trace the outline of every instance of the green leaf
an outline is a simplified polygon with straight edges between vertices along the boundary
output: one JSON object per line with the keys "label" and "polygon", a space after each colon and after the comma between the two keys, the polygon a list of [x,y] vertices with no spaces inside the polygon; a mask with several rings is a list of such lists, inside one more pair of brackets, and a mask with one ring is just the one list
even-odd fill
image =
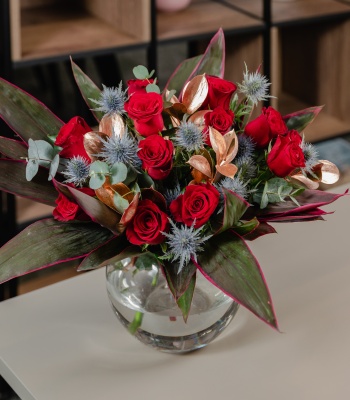
{"label": "green leaf", "polygon": [[216,236],[214,236],[205,243],[204,247],[204,251],[198,254],[198,267],[207,279],[236,301],[244,306],[249,310],[268,324],[277,329],[277,323],[272,304],[272,301],[261,270],[259,265],[243,239],[232,231],[226,231]]}
{"label": "green leaf", "polygon": [[100,161],[94,161],[94,162],[90,164],[90,175],[91,173],[102,174],[109,174],[109,168],[107,163]]}
{"label": "green leaf", "polygon": [[19,160],[23,158],[27,158],[28,149],[24,142],[3,137],[0,136],[0,153],[12,159],[16,159]]}
{"label": "green leaf", "polygon": [[122,214],[123,214],[125,210],[129,207],[129,202],[120,195],[120,194],[116,192],[114,193],[113,202],[117,210]]}
{"label": "green leaf", "polygon": [[196,283],[196,274],[193,274],[189,284],[186,290],[182,296],[177,300],[177,304],[181,311],[185,322],[187,322],[187,321],[191,306]]}
{"label": "green leaf", "polygon": [[232,228],[235,232],[242,236],[248,234],[253,231],[259,226],[259,222],[257,218],[256,217],[251,220],[240,224],[235,226],[236,227]]}
{"label": "green leaf", "polygon": [[321,110],[322,110],[323,106],[315,106],[317,107],[312,107],[301,110],[287,115],[283,117],[283,118],[286,123],[289,130],[295,129],[300,133],[314,120]]}
{"label": "green leaf", "polygon": [[124,182],[127,177],[128,173],[128,169],[124,163],[120,162],[116,162],[110,169],[109,171],[110,175],[110,181],[112,185],[117,183]]}
{"label": "green leaf", "polygon": [[144,66],[143,65],[139,65],[135,67],[134,66],[133,71],[132,69],[133,73],[136,78],[141,80],[148,79],[150,76],[148,69]]}
{"label": "green leaf", "polygon": [[154,265],[158,265],[159,264],[157,259],[153,253],[149,252],[146,252],[136,258],[135,263],[135,267],[139,270],[151,270]]}
{"label": "green leaf", "polygon": [[34,140],[50,140],[49,136],[55,137],[64,123],[52,113],[44,104],[17,87],[0,78],[0,116],[9,126],[16,133],[26,142],[31,138]]}
{"label": "green leaf", "polygon": [[31,182],[27,181],[26,176],[26,161],[21,161],[1,159],[0,162],[0,190],[31,199],[35,201],[53,206],[57,206],[55,202],[58,194],[55,188],[47,179],[47,170],[40,168],[38,172]]}
{"label": "green leaf", "polygon": [[46,219],[34,223],[25,229],[15,237],[4,245],[0,250],[0,283],[18,276],[68,260],[82,257],[111,238],[111,233],[107,230],[94,223],[78,222],[60,222],[53,219]]}
{"label": "green leaf", "polygon": [[98,111],[94,111],[94,108],[96,108],[96,103],[92,100],[99,100],[101,93],[101,91],[95,84],[71,59],[71,62],[73,74],[79,89],[87,105],[88,105],[98,122],[102,119],[104,113]]}
{"label": "green leaf", "polygon": [[119,236],[114,237],[110,240],[88,254],[86,258],[81,262],[77,270],[80,271],[84,271],[91,270],[106,266],[108,264],[107,260],[117,255],[123,251],[129,244],[124,234]]}

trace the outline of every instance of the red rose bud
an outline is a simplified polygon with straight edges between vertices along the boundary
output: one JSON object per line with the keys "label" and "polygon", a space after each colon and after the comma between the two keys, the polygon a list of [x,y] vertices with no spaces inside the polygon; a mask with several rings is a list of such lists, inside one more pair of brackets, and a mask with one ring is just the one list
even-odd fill
{"label": "red rose bud", "polygon": [[171,212],[176,222],[181,222],[188,226],[191,226],[195,220],[195,228],[199,228],[207,222],[215,210],[219,202],[219,191],[214,187],[208,183],[206,184],[200,184],[187,186],[184,193],[171,202],[170,207]]}
{"label": "red rose bud", "polygon": [[79,117],[73,117],[70,121],[61,128],[56,138],[55,143],[56,146],[63,147],[59,154],[65,158],[72,158],[75,156],[81,156],[90,161],[90,158],[86,152],[84,146],[84,135],[89,132],[91,132],[91,129],[84,120],[83,118]]}
{"label": "red rose bud", "polygon": [[272,139],[277,137],[278,135],[282,135],[286,133],[288,129],[285,123],[282,118],[282,115],[272,107],[263,108],[261,115],[247,124],[245,128],[245,134],[253,139],[256,145],[261,148],[266,147]]}
{"label": "red rose bud", "polygon": [[169,223],[167,214],[161,210],[157,205],[150,200],[146,199],[140,201],[133,219],[127,226],[126,231],[126,235],[129,242],[136,245],[141,245],[145,244],[154,245],[162,243],[165,239],[165,238],[162,232],[169,232]]}
{"label": "red rose bud", "polygon": [[[211,112],[207,112],[204,117],[206,127],[204,131],[207,134],[209,126],[214,128],[222,134],[227,133],[231,128],[233,124],[234,117],[234,113],[230,110],[226,110],[222,107],[217,107]],[[206,142],[209,145],[211,145],[209,135],[207,135]]]}
{"label": "red rose bud", "polygon": [[158,135],[151,135],[144,139],[139,142],[139,150],[137,154],[142,162],[142,166],[147,172],[149,176],[153,179],[158,180],[166,178],[169,174],[172,168],[173,162],[173,152],[174,148],[173,143],[169,140],[165,140],[162,136]]}
{"label": "red rose bud", "polygon": [[135,127],[139,134],[146,137],[160,132],[164,126],[162,115],[163,107],[163,101],[160,94],[153,92],[147,93],[135,92],[125,104],[124,107],[129,116],[134,122]]}
{"label": "red rose bud", "polygon": [[300,168],[305,167],[305,160],[303,152],[300,146],[302,141],[302,140],[299,134],[296,130],[290,130],[286,135],[282,136],[283,135],[278,136],[275,143],[267,157],[267,163],[269,168],[276,176],[284,178],[292,173],[296,168]]}
{"label": "red rose bud", "polygon": [[218,77],[207,75],[208,89],[208,95],[206,101],[204,102],[205,106],[209,106],[210,109],[214,109],[219,106],[227,110],[229,109],[231,99],[234,92],[236,91],[237,87],[234,83],[231,82]]}
{"label": "red rose bud", "polygon": [[138,79],[132,79],[127,81],[128,91],[128,95],[130,96],[135,93],[146,93],[146,89],[147,85],[154,82],[154,79],[142,79],[144,80]]}

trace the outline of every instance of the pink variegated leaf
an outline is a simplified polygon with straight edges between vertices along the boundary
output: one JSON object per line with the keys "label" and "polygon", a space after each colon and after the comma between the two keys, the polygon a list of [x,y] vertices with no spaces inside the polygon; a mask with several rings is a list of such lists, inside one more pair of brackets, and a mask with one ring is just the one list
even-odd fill
{"label": "pink variegated leaf", "polygon": [[0,283],[4,282],[13,278],[66,261],[83,257],[109,240],[112,236],[111,232],[92,222],[62,222],[51,219],[43,219],[29,226],[8,242],[0,249]]}
{"label": "pink variegated leaf", "polygon": [[245,307],[269,325],[278,329],[277,322],[270,294],[262,272],[258,263],[243,239],[232,230],[228,230],[214,236],[207,241],[204,246],[204,251],[198,254],[198,260],[197,267],[209,281],[220,289],[234,300]]}
{"label": "pink variegated leaf", "polygon": [[285,116],[283,118],[286,123],[289,130],[295,129],[300,133],[305,130],[306,127],[314,120],[321,110],[322,110],[323,106],[315,106],[292,113]]}

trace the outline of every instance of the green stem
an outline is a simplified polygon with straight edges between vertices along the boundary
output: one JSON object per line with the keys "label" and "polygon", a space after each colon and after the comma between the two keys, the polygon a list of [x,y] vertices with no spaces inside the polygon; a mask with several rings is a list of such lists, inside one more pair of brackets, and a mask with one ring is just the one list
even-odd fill
{"label": "green stem", "polygon": [[141,326],[143,317],[143,313],[139,311],[137,311],[134,316],[134,318],[132,322],[130,324],[128,328],[128,329],[131,334],[135,334],[138,328]]}

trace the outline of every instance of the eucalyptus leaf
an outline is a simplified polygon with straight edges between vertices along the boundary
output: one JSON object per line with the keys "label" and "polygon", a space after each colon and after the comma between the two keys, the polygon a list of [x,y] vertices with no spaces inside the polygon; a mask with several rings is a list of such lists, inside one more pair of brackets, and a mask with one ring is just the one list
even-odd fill
{"label": "eucalyptus leaf", "polygon": [[133,68],[133,73],[136,78],[141,80],[148,79],[150,76],[148,69],[146,67],[142,65],[139,65]]}
{"label": "eucalyptus leaf", "polygon": [[57,172],[59,165],[59,163],[60,159],[59,154],[56,154],[51,162],[49,170],[49,180],[52,180],[55,176]]}
{"label": "eucalyptus leaf", "polygon": [[120,194],[116,192],[114,193],[113,202],[117,210],[118,210],[122,215],[127,208],[128,208],[129,204],[129,202],[120,195]]}
{"label": "eucalyptus leaf", "polygon": [[117,183],[124,182],[127,177],[128,173],[128,169],[124,163],[120,162],[116,162],[110,169],[109,171],[110,175],[110,181],[112,185]]}
{"label": "eucalyptus leaf", "polygon": [[85,101],[91,110],[97,121],[101,120],[104,114],[99,111],[95,111],[96,103],[92,100],[99,100],[101,95],[101,91],[89,77],[82,71],[78,65],[74,63],[71,58],[71,62],[73,74],[79,89]]}
{"label": "eucalyptus leaf", "polygon": [[261,270],[259,265],[255,258],[242,238],[231,230],[228,230],[209,239],[204,245],[204,251],[198,254],[198,262],[197,266],[203,273],[207,279],[236,301],[244,306],[268,324],[277,328],[277,322],[272,305],[272,301]]}
{"label": "eucalyptus leaf", "polygon": [[89,187],[94,190],[96,190],[102,187],[105,182],[106,178],[104,175],[99,174],[95,174],[91,176],[89,182]]}
{"label": "eucalyptus leaf", "polygon": [[65,261],[79,258],[87,254],[111,238],[112,234],[107,230],[94,223],[78,222],[62,222],[51,219],[45,219],[36,222],[29,226],[7,243],[0,250],[0,282],[4,282],[15,277]]}
{"label": "eucalyptus leaf", "polygon": [[59,131],[64,124],[61,120],[57,117],[42,103],[27,93],[17,87],[0,78],[0,116],[9,126],[17,134],[26,142],[31,138],[34,140],[44,139],[42,140],[51,140],[50,137],[56,137]]}
{"label": "eucalyptus leaf", "polygon": [[38,202],[53,206],[56,206],[55,200],[59,196],[54,186],[47,179],[47,171],[44,169],[39,167],[39,171],[29,183],[26,178],[26,161],[9,160],[5,159],[0,159],[0,190],[31,199]]}
{"label": "eucalyptus leaf", "polygon": [[159,86],[153,83],[152,84],[148,84],[146,87],[146,92],[148,93],[152,92],[160,94],[161,93],[160,90]]}
{"label": "eucalyptus leaf", "polygon": [[28,182],[29,181],[30,181],[35,177],[39,170],[39,163],[34,159],[30,159],[32,160],[28,160],[26,167],[25,175]]}
{"label": "eucalyptus leaf", "polygon": [[109,169],[108,164],[102,161],[97,160],[90,164],[90,175],[91,173],[102,174],[109,174]]}

